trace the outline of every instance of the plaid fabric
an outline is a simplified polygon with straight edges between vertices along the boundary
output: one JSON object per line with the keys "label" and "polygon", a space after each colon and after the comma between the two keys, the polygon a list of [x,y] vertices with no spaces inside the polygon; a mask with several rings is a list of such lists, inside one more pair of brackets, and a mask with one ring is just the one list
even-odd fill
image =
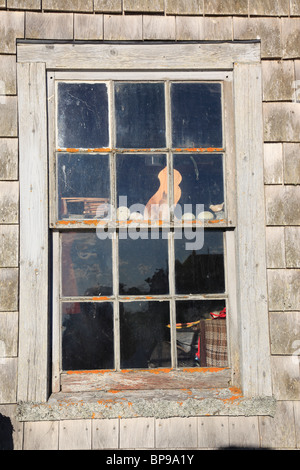
{"label": "plaid fabric", "polygon": [[[214,319],[212,320],[205,320],[201,322],[201,327],[202,335],[200,332],[200,342],[202,339],[201,357],[202,355],[201,365],[208,367],[228,367],[227,343],[226,324],[226,319]],[[203,345],[203,339],[205,342]]]}

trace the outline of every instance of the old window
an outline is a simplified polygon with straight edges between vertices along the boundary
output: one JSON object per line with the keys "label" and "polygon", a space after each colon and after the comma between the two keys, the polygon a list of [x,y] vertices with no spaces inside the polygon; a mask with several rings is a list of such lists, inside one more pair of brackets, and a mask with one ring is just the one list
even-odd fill
{"label": "old window", "polygon": [[[34,402],[46,402],[52,392],[119,389],[126,384],[130,388],[195,388],[234,385],[239,386],[246,397],[271,395],[270,363],[267,336],[268,327],[264,230],[261,70],[258,43],[174,44],[40,44],[26,42],[18,44],[18,71],[20,170],[20,293],[18,400],[24,404]],[[218,370],[210,374],[190,374],[216,359],[202,347],[217,335],[224,353]]]}
{"label": "old window", "polygon": [[[226,232],[234,227],[234,205],[226,191],[227,186],[234,192],[235,183],[232,171],[232,142],[229,135],[230,123],[224,120],[225,110],[229,120],[231,73],[212,74],[209,80],[201,73],[185,76],[174,73],[167,75],[158,74],[133,74],[125,80],[115,72],[113,79],[105,80],[100,73],[80,80],[80,74],[49,73],[49,93],[55,96],[52,110],[56,123],[50,151],[50,173],[53,177],[50,198],[53,203],[50,223],[54,240],[54,264],[58,266],[53,288],[58,289],[57,328],[62,333],[56,339],[56,378],[62,376],[61,388],[68,371],[112,370],[116,371],[160,368],[180,371],[186,368],[209,367],[224,369],[229,367],[226,325],[228,290],[227,285]],[[145,372],[145,385],[147,389],[147,376]]]}

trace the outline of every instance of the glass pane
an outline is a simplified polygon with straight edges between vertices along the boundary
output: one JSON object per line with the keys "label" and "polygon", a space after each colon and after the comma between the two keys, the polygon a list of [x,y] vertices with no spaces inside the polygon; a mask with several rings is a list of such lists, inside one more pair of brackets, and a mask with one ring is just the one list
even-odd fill
{"label": "glass pane", "polygon": [[182,294],[223,293],[225,289],[224,260],[223,231],[204,230],[204,243],[202,249],[192,250],[187,250],[187,244],[191,241],[185,237],[184,231],[181,232],[181,237],[178,236],[175,242],[175,276],[176,294]]}
{"label": "glass pane", "polygon": [[222,117],[221,94],[221,85],[217,83],[172,83],[171,88],[172,135],[172,146],[176,148],[195,148],[222,147]]}
{"label": "glass pane", "polygon": [[113,307],[111,303],[84,303],[75,302],[73,303],[62,303],[62,370],[69,370],[114,369],[114,351],[113,328]]}
{"label": "glass pane", "polygon": [[109,155],[59,154],[57,155],[58,177],[58,213],[59,219],[69,218],[71,219],[96,218],[101,218],[108,214],[108,205],[110,201],[110,184]]}
{"label": "glass pane", "polygon": [[62,296],[91,296],[100,297],[112,295],[112,243],[110,239],[101,240],[97,237],[96,232],[66,232],[61,234],[62,286]]}
{"label": "glass pane", "polygon": [[166,294],[169,292],[168,275],[168,240],[162,238],[161,233],[158,233],[159,239],[151,239],[151,233],[145,230],[144,234],[146,239],[139,238],[135,240],[130,238],[130,231],[127,235],[127,239],[119,239],[119,290],[121,295],[149,295]]}
{"label": "glass pane", "polygon": [[[195,217],[202,220],[213,219],[223,219],[225,210],[224,199],[223,164],[222,154],[174,154],[174,170],[178,171],[181,177],[179,188],[180,192],[179,194],[178,205],[175,209],[175,215],[180,219],[183,214],[187,212],[192,212]],[[176,189],[178,185],[174,184],[174,196],[176,196]],[[175,203],[177,202],[175,197]]]}
{"label": "glass pane", "polygon": [[121,346],[121,368],[146,368],[167,367],[171,367],[170,338],[170,329],[168,326],[170,323],[168,302],[152,302],[132,302],[120,304],[120,324]]}
{"label": "glass pane", "polygon": [[108,98],[107,85],[104,83],[74,83],[60,82],[58,85],[58,148],[105,148],[109,147],[108,115]]}
{"label": "glass pane", "polygon": [[[130,210],[130,217],[134,217],[132,214],[140,213],[143,217],[148,218],[157,219],[162,217],[161,212],[157,209],[159,205],[163,205],[168,203],[168,176],[166,156],[161,154],[155,154],[151,155],[143,154],[136,155],[118,154],[116,163],[117,173],[117,194],[118,206],[122,206],[126,205]],[[151,211],[149,207],[155,205]]]}
{"label": "glass pane", "polygon": [[227,348],[226,321],[226,315],[225,300],[214,300],[210,301],[176,301],[176,333],[177,355],[177,363],[178,367],[193,367],[197,366],[208,367],[228,367]]}
{"label": "glass pane", "polygon": [[164,83],[115,83],[115,90],[116,128],[116,145],[120,148],[162,148],[166,146],[165,133],[165,114]]}

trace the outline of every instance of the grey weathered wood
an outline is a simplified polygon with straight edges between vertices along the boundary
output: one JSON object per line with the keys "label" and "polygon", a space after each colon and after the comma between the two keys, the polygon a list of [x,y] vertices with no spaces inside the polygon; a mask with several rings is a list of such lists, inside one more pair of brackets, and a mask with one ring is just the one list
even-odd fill
{"label": "grey weathered wood", "polygon": [[0,185],[0,224],[18,224],[19,200],[19,183],[16,181],[5,182],[1,180]]}
{"label": "grey weathered wood", "polygon": [[291,102],[264,102],[264,140],[268,142],[299,142],[300,138],[300,116],[299,103]]}
{"label": "grey weathered wood", "polygon": [[142,16],[140,15],[129,16],[111,15],[104,15],[104,40],[141,40],[143,32],[142,21]]}
{"label": "grey weathered wood", "polygon": [[[295,184],[300,185],[300,143],[287,143],[283,145],[284,153],[283,151],[284,171],[284,180],[285,184]],[[300,85],[300,81],[299,84]]]}
{"label": "grey weathered wood", "polygon": [[2,96],[0,99],[0,137],[16,137],[18,132],[17,117],[17,96]]}
{"label": "grey weathered wood", "polygon": [[267,264],[267,268],[285,268],[286,264],[285,259],[285,248],[284,231],[284,227],[277,227],[266,227],[266,244]]}
{"label": "grey weathered wood", "polygon": [[269,344],[266,340],[268,336],[268,318],[265,237],[265,220],[263,170],[263,156],[261,72],[260,66],[252,64],[236,64],[234,72],[235,102],[236,136],[237,212],[237,252],[238,292],[240,317],[241,345],[240,361],[241,367],[242,388],[245,395],[271,395],[270,358]]}
{"label": "grey weathered wood", "polygon": [[23,450],[58,450],[58,441],[59,423],[51,421],[40,421],[38,422],[28,422],[24,423],[24,439]]}
{"label": "grey weathered wood", "polygon": [[42,401],[47,399],[47,382],[48,324],[48,216],[47,201],[48,197],[47,186],[47,150],[46,101],[45,64],[18,64],[19,125],[20,136],[20,230],[22,234],[20,242],[20,319],[18,385],[18,400]]}
{"label": "grey weathered wood", "polygon": [[176,29],[175,28],[175,16],[162,16],[158,17],[153,15],[143,15],[143,38],[147,40],[175,40]]}
{"label": "grey weathered wood", "polygon": [[0,315],[0,357],[16,357],[18,353],[17,347],[18,327],[18,312],[1,312]]}
{"label": "grey weathered wood", "polygon": [[268,18],[264,17],[260,18],[251,18],[234,16],[233,20],[234,40],[250,40],[257,39],[261,40],[261,58],[280,58],[282,53],[281,46],[281,18]]}
{"label": "grey weathered wood", "polygon": [[156,433],[155,437],[156,441],[156,449],[178,448],[182,448],[186,449],[191,448],[197,448],[197,418],[192,417],[188,418],[178,418],[174,417],[167,420],[163,419],[157,419],[155,425],[156,423]]}
{"label": "grey weathered wood", "polygon": [[3,311],[3,312],[16,311],[18,310],[18,291],[19,293],[18,286],[18,268],[0,268],[0,312]]}
{"label": "grey weathered wood", "polygon": [[1,358],[0,361],[0,403],[16,403],[17,383],[17,376],[18,358]]}
{"label": "grey weathered wood", "polygon": [[286,262],[286,266],[290,268],[300,268],[300,227],[285,227],[285,248]]}
{"label": "grey weathered wood", "polygon": [[59,450],[91,450],[91,420],[66,420],[64,421],[60,421],[59,426]]}
{"label": "grey weathered wood", "polygon": [[281,184],[283,181],[283,151],[281,143],[272,143],[268,144],[264,144],[264,180],[265,184]]}
{"label": "grey weathered wood", "polygon": [[[1,55],[0,58],[0,95],[12,95],[16,94],[16,55]],[[4,100],[3,96],[1,99]]]}
{"label": "grey weathered wood", "polygon": [[240,319],[240,312],[238,308],[237,295],[237,271],[235,239],[235,233],[229,230],[225,235],[226,268],[226,284],[228,293],[227,308],[228,315],[226,316],[227,328],[227,335],[228,353],[229,365],[232,371],[231,378],[231,382],[233,386],[241,386],[241,372],[240,341],[239,325]]}
{"label": "grey weathered wood", "polygon": [[59,232],[53,232],[52,239],[53,258],[52,259],[52,276],[53,280],[52,287],[52,393],[58,392],[60,389],[60,369],[61,359],[60,355],[61,347],[61,327],[60,304],[60,274],[61,270],[60,255],[61,257],[60,248],[60,236]]}
{"label": "grey weathered wood", "polygon": [[300,18],[282,18],[282,55],[283,59],[292,58],[299,58],[299,51],[300,29]]}
{"label": "grey weathered wood", "polygon": [[135,419],[126,419],[120,420],[120,432],[119,443],[120,449],[149,449],[154,448],[155,438],[155,422],[154,418],[137,418]]}
{"label": "grey weathered wood", "polygon": [[300,207],[299,203],[300,197],[300,185],[273,185],[271,186],[265,186],[266,219],[266,224],[271,226],[288,225],[295,226],[300,224]]}
{"label": "grey weathered wood", "polygon": [[24,12],[1,11],[0,22],[0,35],[1,39],[0,44],[0,53],[9,54],[15,54],[16,50],[16,38],[24,38]]}
{"label": "grey weathered wood", "polygon": [[295,355],[289,356],[272,356],[271,360],[272,366],[273,390],[274,397],[278,400],[299,400],[300,394],[300,377],[299,373],[300,365],[300,347],[299,340],[296,341],[297,349],[295,349]]}
{"label": "grey weathered wood", "polygon": [[225,448],[229,446],[229,438],[228,421],[228,417],[225,417],[198,417],[198,448],[207,448],[211,449],[218,448]]}
{"label": "grey weathered wood", "polygon": [[262,61],[263,83],[263,97],[264,101],[288,101],[292,100],[293,96],[293,84],[295,79],[294,76],[294,65],[293,61]]}
{"label": "grey weathered wood", "polygon": [[18,267],[18,253],[19,229],[18,225],[0,225],[0,267]]}
{"label": "grey weathered wood", "polygon": [[92,450],[114,449],[118,448],[119,434],[119,421],[118,417],[113,419],[92,419]]}
{"label": "grey weathered wood", "polygon": [[73,14],[69,13],[46,13],[26,12],[26,35],[27,39],[43,39],[68,40],[73,40]]}
{"label": "grey weathered wood", "polygon": [[259,43],[250,44],[246,43],[233,44],[229,43],[209,44],[177,44],[167,45],[159,44],[153,45],[145,44],[97,45],[78,44],[75,48],[72,44],[23,44],[18,45],[18,62],[44,62],[47,68],[74,69],[131,69],[152,69],[156,70],[163,69],[230,69],[235,62],[247,63],[252,62],[260,62]]}
{"label": "grey weathered wood", "polygon": [[78,40],[99,40],[103,39],[103,15],[75,14],[74,17],[74,38]]}
{"label": "grey weathered wood", "polygon": [[296,446],[299,450],[300,446],[300,401],[295,401],[293,402],[294,412],[295,426],[296,442]]}
{"label": "grey weathered wood", "polygon": [[222,16],[220,17],[204,17],[204,34],[201,39],[206,41],[213,40],[215,41],[220,40],[233,40],[233,26],[232,21],[233,21],[231,17],[226,17]]}
{"label": "grey weathered wood", "polygon": [[278,401],[276,409],[276,414],[274,417],[262,416],[258,418],[261,441],[261,447],[268,449],[288,449],[295,448],[295,431],[294,416],[293,403],[286,401]]}
{"label": "grey weathered wood", "polygon": [[80,392],[88,390],[104,390],[108,391],[115,390],[149,390],[162,389],[204,388],[227,387],[230,381],[231,374],[229,369],[204,368],[202,369],[193,369],[178,371],[153,369],[147,370],[137,370],[118,372],[95,371],[90,373],[82,371],[75,372],[63,373],[61,379],[61,388],[63,392]]}
{"label": "grey weathered wood", "polygon": [[177,16],[175,17],[176,25],[176,40],[199,40],[203,39],[204,35],[204,18],[195,16],[195,17]]}
{"label": "grey weathered wood", "polygon": [[73,12],[77,11],[88,12],[92,12],[93,10],[93,0],[64,0],[62,3],[61,0],[43,0],[43,9],[53,11],[69,11]]}
{"label": "grey weathered wood", "polygon": [[6,138],[0,138],[0,153],[1,157],[0,162],[0,180],[18,180],[18,139]]}
{"label": "grey weathered wood", "polygon": [[295,355],[295,361],[297,360],[297,356],[300,356],[300,312],[270,312],[270,331],[271,353],[274,355]]}
{"label": "grey weathered wood", "polygon": [[260,443],[259,436],[258,421],[258,417],[229,417],[229,444],[231,447],[242,448],[259,448]]}
{"label": "grey weathered wood", "polygon": [[268,272],[268,281],[269,303],[269,309],[272,311],[295,311],[299,309],[300,299],[300,269],[270,269]]}

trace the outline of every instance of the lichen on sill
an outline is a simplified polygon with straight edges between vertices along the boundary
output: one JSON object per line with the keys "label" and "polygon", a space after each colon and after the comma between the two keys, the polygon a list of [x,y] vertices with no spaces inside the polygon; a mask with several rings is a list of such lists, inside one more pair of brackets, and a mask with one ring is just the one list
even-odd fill
{"label": "lichen on sill", "polygon": [[213,416],[255,416],[262,415],[275,416],[276,400],[272,397],[267,396],[261,397],[244,397],[239,389],[232,387],[227,388],[215,389],[147,390],[140,391],[132,390],[121,391],[111,390],[104,392],[58,393],[52,394],[46,403],[19,403],[17,407],[17,416],[19,421],[52,421],[68,419],[103,419],[149,417],[159,418],[182,417]]}

